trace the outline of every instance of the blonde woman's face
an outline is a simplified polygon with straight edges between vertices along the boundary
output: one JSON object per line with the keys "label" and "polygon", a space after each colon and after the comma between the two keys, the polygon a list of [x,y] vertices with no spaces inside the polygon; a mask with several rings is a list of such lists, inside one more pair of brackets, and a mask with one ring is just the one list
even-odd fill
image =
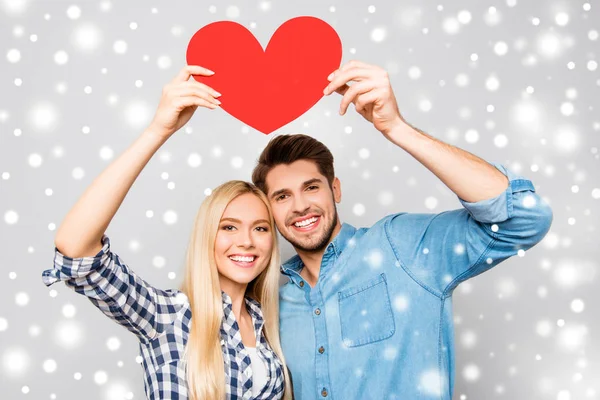
{"label": "blonde woman's face", "polygon": [[247,193],[237,197],[228,204],[221,218],[216,238],[214,252],[220,279],[221,289],[227,293],[241,286],[245,286],[254,279],[268,266],[273,246],[273,240],[267,207],[257,196],[251,193]]}

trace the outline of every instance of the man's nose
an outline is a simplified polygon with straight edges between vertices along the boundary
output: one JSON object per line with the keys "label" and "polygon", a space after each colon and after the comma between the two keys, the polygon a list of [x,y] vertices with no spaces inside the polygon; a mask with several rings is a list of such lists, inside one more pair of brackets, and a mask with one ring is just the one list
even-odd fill
{"label": "man's nose", "polygon": [[304,198],[305,197],[301,195],[299,196],[294,196],[294,204],[293,202],[294,211],[298,213],[302,213],[306,211],[310,206],[309,202]]}

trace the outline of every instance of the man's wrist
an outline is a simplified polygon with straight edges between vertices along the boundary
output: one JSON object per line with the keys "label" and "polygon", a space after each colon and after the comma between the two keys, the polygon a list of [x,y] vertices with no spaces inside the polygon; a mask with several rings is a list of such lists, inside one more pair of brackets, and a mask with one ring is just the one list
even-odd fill
{"label": "man's wrist", "polygon": [[400,147],[405,148],[415,141],[422,138],[422,133],[409,124],[405,120],[400,120],[394,124],[388,132],[384,134],[390,141]]}

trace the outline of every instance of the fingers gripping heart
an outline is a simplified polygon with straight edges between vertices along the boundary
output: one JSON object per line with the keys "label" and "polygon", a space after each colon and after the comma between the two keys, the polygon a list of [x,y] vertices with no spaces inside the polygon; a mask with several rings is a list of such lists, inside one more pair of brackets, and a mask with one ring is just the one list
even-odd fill
{"label": "fingers gripping heart", "polygon": [[263,133],[268,134],[298,118],[316,104],[323,95],[323,89],[329,82],[326,77],[340,66],[342,51],[340,38],[332,27],[320,19],[312,17],[297,17],[287,21],[278,28],[264,50],[253,34],[240,24],[228,21],[219,21],[203,27],[192,37],[187,50],[187,62],[191,65],[200,65],[214,72],[214,75],[193,75],[196,80],[222,93],[220,107],[235,118]]}

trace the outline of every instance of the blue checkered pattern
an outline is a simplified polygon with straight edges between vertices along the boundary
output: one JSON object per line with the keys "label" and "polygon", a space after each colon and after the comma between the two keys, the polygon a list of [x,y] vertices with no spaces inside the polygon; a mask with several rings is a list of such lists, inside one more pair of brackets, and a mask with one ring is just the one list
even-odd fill
{"label": "blue checkered pattern", "polygon": [[[188,399],[185,363],[183,358],[192,316],[187,296],[179,290],[160,290],[150,285],[134,273],[117,254],[110,251],[110,239],[104,234],[102,240],[103,247],[95,256],[72,258],[64,255],[55,247],[54,268],[44,271],[42,277],[46,287],[61,280],[76,292],[85,296],[106,315],[136,335],[140,343],[140,353],[143,360],[145,393],[148,399]],[[232,310],[231,298],[223,292],[223,307],[224,315],[221,327],[221,342],[224,358],[226,398],[234,400],[241,399],[279,399],[283,397],[284,379],[282,364],[270,347],[262,333],[264,321],[259,303],[246,297],[247,308],[252,318],[257,340],[256,347],[266,364],[268,372],[267,383],[257,397],[252,396],[252,372],[250,358],[243,345],[239,328]]]}

